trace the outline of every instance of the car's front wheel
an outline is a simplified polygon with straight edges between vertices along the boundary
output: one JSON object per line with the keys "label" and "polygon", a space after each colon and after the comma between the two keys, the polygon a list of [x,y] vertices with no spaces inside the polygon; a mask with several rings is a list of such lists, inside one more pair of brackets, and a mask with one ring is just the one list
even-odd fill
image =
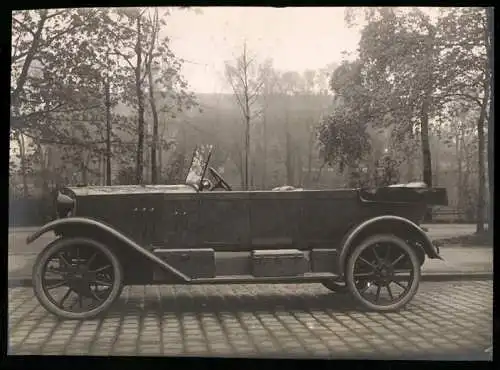
{"label": "car's front wheel", "polygon": [[[414,296],[418,289],[420,279],[421,265],[417,252],[402,239],[392,235],[377,235],[367,239],[354,248],[348,259],[345,274],[347,287],[353,296],[361,305],[370,310],[385,312],[402,309]],[[359,280],[367,282],[360,287]]]}
{"label": "car's front wheel", "polygon": [[114,252],[103,244],[94,240],[86,238],[61,238],[48,245],[38,256],[33,268],[33,287],[35,295],[43,307],[53,314],[62,318],[83,320],[93,318],[107,310],[120,295],[123,285],[123,272],[121,264]]}

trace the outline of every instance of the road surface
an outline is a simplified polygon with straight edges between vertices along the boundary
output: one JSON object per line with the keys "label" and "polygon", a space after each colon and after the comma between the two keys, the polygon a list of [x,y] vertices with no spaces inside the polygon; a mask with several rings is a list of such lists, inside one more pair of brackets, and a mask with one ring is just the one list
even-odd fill
{"label": "road surface", "polygon": [[9,288],[9,354],[104,355],[175,355],[269,357],[389,358],[467,360],[491,360],[491,354],[486,351],[492,346],[492,281],[486,282],[422,283],[419,292],[405,310],[386,314],[366,312],[356,307],[349,296],[331,293],[319,284],[292,285],[165,286],[127,287],[118,301],[105,316],[99,319],[83,321],[59,321],[40,306],[29,288]]}

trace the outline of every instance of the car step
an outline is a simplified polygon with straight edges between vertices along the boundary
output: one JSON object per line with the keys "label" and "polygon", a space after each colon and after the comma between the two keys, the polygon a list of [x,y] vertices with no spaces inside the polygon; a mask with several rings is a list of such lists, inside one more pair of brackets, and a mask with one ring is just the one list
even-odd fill
{"label": "car step", "polygon": [[229,275],[212,278],[200,278],[192,279],[190,283],[193,284],[241,284],[264,283],[279,283],[318,282],[327,279],[333,279],[338,277],[338,275],[326,272],[322,272],[320,273],[306,273],[302,275],[288,276],[257,277],[250,275]]}

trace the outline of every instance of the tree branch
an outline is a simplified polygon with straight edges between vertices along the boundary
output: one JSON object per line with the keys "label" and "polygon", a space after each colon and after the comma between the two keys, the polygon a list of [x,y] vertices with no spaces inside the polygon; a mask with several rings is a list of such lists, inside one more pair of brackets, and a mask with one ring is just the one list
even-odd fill
{"label": "tree branch", "polygon": [[27,26],[22,22],[17,19],[13,16],[12,19],[12,21],[19,25],[22,28],[29,33],[34,37],[35,37],[35,32]]}
{"label": "tree branch", "polygon": [[237,89],[231,76],[228,76],[229,82],[230,83],[234,94],[236,98],[237,102],[241,109],[244,114],[246,114],[245,111],[245,107],[238,93],[238,89]]}
{"label": "tree branch", "polygon": [[36,52],[39,47],[42,31],[46,21],[48,11],[45,9],[40,12],[40,19],[37,24],[37,28],[34,37],[28,50],[27,55],[22,67],[21,73],[16,82],[16,87],[11,95],[11,105],[16,107],[18,98],[24,88],[28,75],[28,71],[35,56]]}
{"label": "tree branch", "polygon": [[137,68],[130,62],[129,57],[124,54],[117,49],[115,47],[115,54],[121,56],[129,65],[132,69],[133,69]]}
{"label": "tree branch", "polygon": [[62,14],[63,14],[69,10],[65,9],[64,10],[58,11],[54,13],[50,14],[47,15],[47,19],[50,19]]}
{"label": "tree branch", "polygon": [[151,67],[151,65],[153,58],[153,53],[156,43],[156,41],[159,29],[158,15],[158,11],[156,9],[153,22],[153,26],[150,46],[145,58],[145,70],[144,74],[141,79],[141,84],[143,83],[147,74],[147,71],[149,71]]}
{"label": "tree branch", "polygon": [[446,100],[446,98],[461,97],[471,101],[477,103],[480,108],[482,107],[482,103],[480,99],[471,95],[464,93],[448,93],[450,94],[445,94],[440,96],[441,101],[442,100]]}

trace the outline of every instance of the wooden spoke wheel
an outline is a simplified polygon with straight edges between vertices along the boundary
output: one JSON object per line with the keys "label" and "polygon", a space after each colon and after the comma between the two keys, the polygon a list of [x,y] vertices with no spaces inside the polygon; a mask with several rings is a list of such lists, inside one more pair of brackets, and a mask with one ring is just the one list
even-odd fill
{"label": "wooden spoke wheel", "polygon": [[43,307],[55,315],[67,319],[90,319],[106,311],[120,295],[123,285],[123,274],[121,265],[115,254],[104,245],[94,240],[83,238],[63,238],[55,241],[47,246],[40,254],[35,262],[33,270],[33,286],[35,295]]}
{"label": "wooden spoke wheel", "polygon": [[401,309],[413,298],[418,289],[420,279],[421,265],[417,252],[403,240],[393,235],[377,235],[367,239],[359,245],[355,247],[348,259],[346,270],[346,286],[357,301],[366,308],[376,311],[392,311]]}

